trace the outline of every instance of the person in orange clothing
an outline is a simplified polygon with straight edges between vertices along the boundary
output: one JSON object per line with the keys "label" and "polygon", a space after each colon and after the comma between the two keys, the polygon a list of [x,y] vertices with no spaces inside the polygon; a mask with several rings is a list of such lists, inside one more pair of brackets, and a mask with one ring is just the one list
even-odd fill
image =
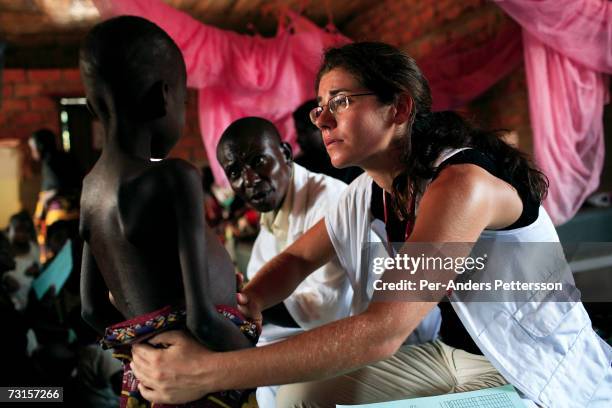
{"label": "person in orange clothing", "polygon": [[28,142],[33,160],[41,162],[42,170],[42,184],[34,215],[34,221],[37,232],[37,240],[41,250],[41,263],[43,263],[54,255],[47,247],[47,229],[57,221],[67,221],[67,225],[74,227],[74,236],[78,227],[79,211],[79,199],[82,181],[82,171],[74,156],[58,149],[55,135],[50,129],[40,129],[33,133]]}

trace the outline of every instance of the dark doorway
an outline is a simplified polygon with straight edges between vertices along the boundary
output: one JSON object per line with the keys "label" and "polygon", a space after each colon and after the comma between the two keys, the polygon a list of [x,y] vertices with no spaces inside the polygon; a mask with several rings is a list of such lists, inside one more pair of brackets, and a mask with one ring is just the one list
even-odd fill
{"label": "dark doorway", "polygon": [[90,113],[87,109],[84,98],[61,98],[60,104],[61,141],[65,150],[69,150],[77,159],[82,169],[86,174],[91,169],[101,153],[101,143],[99,143],[97,127]]}

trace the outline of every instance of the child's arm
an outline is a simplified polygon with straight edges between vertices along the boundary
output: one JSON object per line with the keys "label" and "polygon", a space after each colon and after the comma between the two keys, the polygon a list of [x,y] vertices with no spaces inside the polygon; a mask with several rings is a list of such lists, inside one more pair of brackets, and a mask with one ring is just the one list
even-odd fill
{"label": "child's arm", "polygon": [[[207,245],[206,240],[202,190],[199,172],[192,166],[182,161],[173,161],[166,164],[174,167],[174,175],[172,184],[177,231],[178,247],[185,294],[187,317],[187,327],[200,342],[210,348],[219,351],[240,349],[252,346],[251,342],[244,336],[237,326],[217,312],[211,294],[213,290],[224,290],[231,291],[230,295],[235,300],[235,275],[227,276],[216,275],[216,270],[210,269],[206,252]],[[220,266],[219,270],[227,269]]]}
{"label": "child's arm", "polygon": [[105,328],[124,319],[123,317],[110,302],[108,296],[108,290],[93,256],[90,251],[89,245],[85,241],[83,249],[80,292],[81,296],[81,316],[86,322],[100,334],[104,333]]}

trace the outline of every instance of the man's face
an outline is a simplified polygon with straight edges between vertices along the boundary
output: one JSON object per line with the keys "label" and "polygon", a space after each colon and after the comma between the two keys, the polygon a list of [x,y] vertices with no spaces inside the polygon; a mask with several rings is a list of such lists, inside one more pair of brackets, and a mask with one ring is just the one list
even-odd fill
{"label": "man's face", "polygon": [[217,150],[217,157],[235,193],[248,204],[260,212],[266,212],[278,209],[282,204],[288,189],[291,178],[291,152],[288,145],[280,144],[270,137],[253,136],[247,135],[227,140],[220,144]]}

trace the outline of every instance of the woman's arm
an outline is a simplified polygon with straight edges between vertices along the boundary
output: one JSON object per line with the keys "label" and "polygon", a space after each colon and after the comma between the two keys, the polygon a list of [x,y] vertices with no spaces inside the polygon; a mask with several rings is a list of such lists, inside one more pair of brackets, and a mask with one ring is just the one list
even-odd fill
{"label": "woman's arm", "polygon": [[163,351],[144,344],[136,345],[133,350],[134,372],[141,383],[140,390],[146,399],[160,403],[182,403],[200,398],[210,392],[227,389],[241,389],[274,384],[282,384],[320,379],[341,374],[393,355],[408,335],[437,303],[425,303],[377,302],[371,304],[367,311],[359,315],[334,322],[268,346],[223,353],[211,353],[180,332],[170,332],[162,334],[153,339],[152,343],[164,343],[170,347]]}
{"label": "woman's arm", "polygon": [[[146,345],[134,346],[134,371],[143,384],[141,390],[146,399],[158,402],[176,403],[199,397],[211,391],[316,380],[344,373],[393,355],[406,338],[438,302],[429,302],[372,302],[364,313],[316,328],[281,342],[260,348],[224,353],[209,353],[183,336],[171,333],[161,335],[154,340],[175,345],[165,350],[158,350]],[[508,197],[501,189],[508,188],[491,179],[485,171],[472,165],[458,165],[447,168],[428,189],[420,203],[419,216],[410,242],[474,242],[485,227],[500,221],[511,208],[499,201]],[[269,297],[273,289],[255,289],[255,297]],[[266,273],[281,277],[282,265]],[[442,291],[435,296],[444,296]]]}

